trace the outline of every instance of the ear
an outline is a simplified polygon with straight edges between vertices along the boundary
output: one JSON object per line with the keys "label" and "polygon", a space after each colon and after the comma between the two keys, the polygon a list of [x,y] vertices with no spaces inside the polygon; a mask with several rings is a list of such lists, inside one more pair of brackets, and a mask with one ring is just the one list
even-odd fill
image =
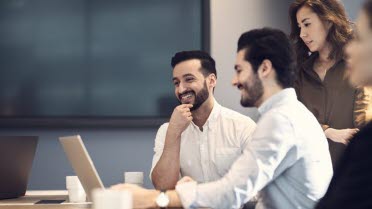
{"label": "ear", "polygon": [[216,75],[212,73],[213,74],[208,75],[207,80],[207,85],[212,88],[214,88],[216,86],[217,80]]}
{"label": "ear", "polygon": [[266,78],[270,75],[273,70],[272,67],[273,69],[272,62],[270,60],[266,59],[261,63],[261,64],[258,70],[258,74],[260,79],[262,79]]}

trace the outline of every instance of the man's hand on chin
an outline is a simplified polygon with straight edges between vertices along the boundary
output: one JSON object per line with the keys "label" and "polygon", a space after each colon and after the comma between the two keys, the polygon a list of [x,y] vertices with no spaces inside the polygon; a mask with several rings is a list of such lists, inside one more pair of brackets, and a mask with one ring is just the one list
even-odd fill
{"label": "man's hand on chin", "polygon": [[116,184],[118,185],[114,185],[109,189],[116,190],[126,190],[131,192],[133,197],[133,208],[156,208],[157,206],[155,201],[158,195],[159,195],[159,191],[145,189],[136,185],[130,184]]}

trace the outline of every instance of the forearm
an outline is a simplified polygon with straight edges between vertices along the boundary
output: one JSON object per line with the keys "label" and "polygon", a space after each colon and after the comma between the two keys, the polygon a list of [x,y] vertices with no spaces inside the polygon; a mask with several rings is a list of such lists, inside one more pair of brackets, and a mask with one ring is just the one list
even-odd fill
{"label": "forearm", "polygon": [[156,189],[174,189],[177,182],[179,178],[180,166],[180,162],[179,158],[180,154],[180,134],[175,134],[171,132],[168,132],[166,137],[162,155],[153,170],[151,175],[152,181]]}
{"label": "forearm", "polygon": [[169,190],[171,191],[167,191],[166,194],[168,195],[170,202],[168,206],[169,207],[182,207],[182,204],[180,200],[178,195],[177,194],[175,190]]}

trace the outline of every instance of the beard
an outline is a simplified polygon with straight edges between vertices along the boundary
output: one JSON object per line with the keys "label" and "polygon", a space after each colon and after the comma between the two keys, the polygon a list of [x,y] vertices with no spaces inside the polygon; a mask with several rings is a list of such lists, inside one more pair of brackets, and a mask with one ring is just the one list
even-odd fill
{"label": "beard", "polygon": [[241,105],[244,107],[255,107],[255,105],[260,98],[262,97],[263,93],[263,87],[262,83],[257,74],[254,74],[254,76],[249,83],[247,82],[243,84],[241,84],[241,86],[245,92],[246,92],[247,96],[242,95],[241,98]]}
{"label": "beard", "polygon": [[194,95],[195,99],[193,106],[190,110],[191,111],[197,110],[209,97],[209,93],[207,85],[205,80],[203,88],[197,93],[193,90],[186,91],[179,95],[179,101],[181,105],[182,103],[180,97],[184,94],[192,93]]}

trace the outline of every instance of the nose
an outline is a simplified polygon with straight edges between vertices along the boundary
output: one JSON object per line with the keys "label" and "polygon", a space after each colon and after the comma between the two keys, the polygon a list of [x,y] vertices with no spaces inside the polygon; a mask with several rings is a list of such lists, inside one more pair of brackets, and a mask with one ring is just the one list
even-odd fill
{"label": "nose", "polygon": [[238,80],[237,81],[237,77],[238,76],[234,75],[231,81],[231,83],[233,86],[237,86]]}
{"label": "nose", "polygon": [[300,38],[304,38],[308,35],[307,34],[305,30],[302,26],[300,29]]}
{"label": "nose", "polygon": [[185,86],[181,81],[178,88],[178,93],[180,94],[185,92],[187,88],[186,86],[185,88]]}

